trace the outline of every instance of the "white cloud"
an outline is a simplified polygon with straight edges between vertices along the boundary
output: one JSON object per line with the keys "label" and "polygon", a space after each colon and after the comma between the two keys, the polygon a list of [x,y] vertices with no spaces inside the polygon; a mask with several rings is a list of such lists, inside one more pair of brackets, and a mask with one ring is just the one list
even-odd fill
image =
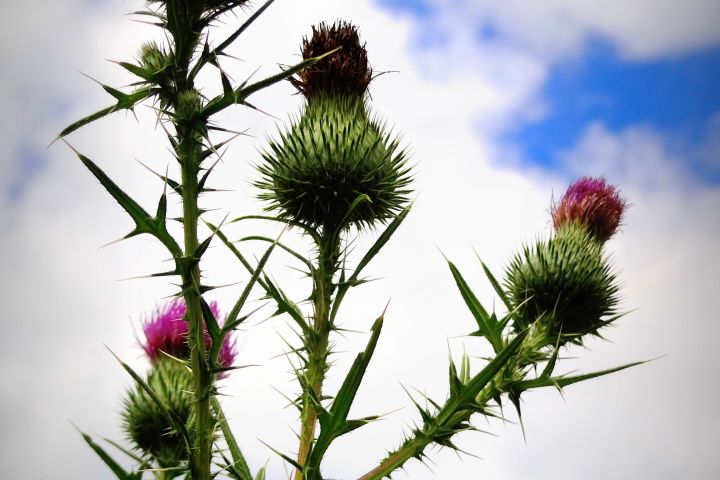
{"label": "white cloud", "polygon": [[[361,26],[376,70],[401,70],[378,79],[372,93],[377,109],[403,132],[418,164],[418,201],[407,222],[368,273],[383,278],[354,292],[341,315],[347,328],[365,330],[392,296],[382,340],[353,414],[383,413],[409,404],[398,382],[419,388],[441,400],[446,392],[447,344],[456,352],[484,353],[479,341],[456,337],[471,330],[472,324],[436,246],[458,263],[488,305],[493,300],[470,246],[474,246],[497,273],[518,245],[548,231],[547,210],[551,192],[565,187],[566,180],[497,169],[495,133],[543,104],[533,99],[544,80],[546,63],[519,47],[477,47],[467,38],[449,44],[448,60],[426,77],[431,63],[443,60],[441,49],[429,52],[433,59],[418,66],[408,48],[412,23],[375,11],[367,2],[278,2],[230,53],[245,60],[226,67],[237,81],[262,64],[258,78],[296,59],[298,39],[317,21],[350,18]],[[712,343],[720,331],[706,307],[717,289],[714,240],[720,232],[717,189],[666,188],[684,178],[657,132],[639,128],[617,133],[596,124],[566,157],[592,159],[592,168],[614,169],[633,204],[622,235],[611,243],[622,271],[627,308],[640,307],[607,334],[615,343],[593,343],[591,352],[574,351],[583,359],[566,363],[567,368],[596,369],[667,353],[668,357],[644,367],[566,390],[566,403],[552,392],[528,394],[524,411],[529,444],[525,445],[518,425],[491,424],[498,436],[463,435],[459,443],[484,461],[431,452],[433,474],[413,460],[398,478],[622,478],[708,478],[718,473],[711,449],[718,426],[710,399],[718,393],[706,385],[719,359]],[[66,422],[68,417],[87,430],[118,439],[120,398],[129,381],[100,344],[105,343],[138,368],[144,368],[129,325],[174,288],[161,281],[115,282],[119,278],[158,270],[166,256],[152,241],[140,239],[102,250],[95,247],[125,234],[131,224],[64,146],[54,146],[48,166],[30,186],[22,204],[2,204],[4,270],[13,274],[2,283],[2,376],[3,434],[0,472],[8,478],[106,478],[107,472]],[[63,124],[106,103],[107,97],[90,83],[67,76],[78,68],[116,86],[128,80],[102,58],[131,58],[141,40],[153,32],[103,9],[78,18],[52,9],[53,21],[66,26],[56,38],[49,32],[28,48],[30,61],[16,58],[14,50],[2,51],[18,65],[34,64],[40,78],[60,87],[48,91],[51,100],[62,92],[77,101],[61,120],[29,117],[48,125],[36,136],[16,127],[2,139],[5,146],[28,140],[44,146],[45,138]],[[271,478],[282,478],[283,466],[256,438],[290,453],[296,446],[291,430],[296,415],[270,387],[295,391],[284,359],[269,360],[284,347],[276,330],[288,334],[278,318],[240,334],[240,362],[262,365],[237,372],[227,382],[227,408],[254,469],[271,457]],[[138,109],[139,127],[131,116],[121,114],[88,127],[72,137],[71,142],[94,159],[144,204],[152,207],[162,186],[131,159],[135,156],[161,171],[171,161],[160,132],[147,129],[154,119],[148,109]],[[263,135],[274,130],[273,119],[239,108],[223,115],[223,124],[240,130],[250,126],[257,138],[239,138],[216,174],[217,185],[238,190],[206,200],[240,214],[259,210],[249,183]],[[401,440],[405,425],[418,419],[408,407],[338,443],[328,456],[328,475],[347,479],[360,474]],[[285,84],[256,96],[256,104],[282,119],[300,101]],[[223,249],[215,248],[206,267],[213,284],[246,279]],[[290,260],[279,256],[270,270],[293,294],[307,294],[296,273],[283,268]],[[363,335],[337,339],[337,351],[354,352],[362,347]],[[353,354],[340,354],[328,388],[336,387]],[[32,124],[18,102],[8,106],[20,125]],[[229,305],[238,287],[216,292],[221,305]],[[27,29],[36,19],[18,16],[17,30]],[[2,81],[23,85],[27,77],[6,75]],[[652,169],[655,175],[649,189],[641,169]],[[631,154],[638,162],[629,167],[619,162]],[[238,226],[232,236],[241,237],[250,227]],[[373,238],[364,233],[357,251]],[[478,122],[487,133],[477,136]]]}
{"label": "white cloud", "polygon": [[592,123],[586,129],[572,149],[559,155],[564,171],[573,176],[589,175],[596,176],[610,176],[617,181],[650,191],[655,191],[682,188],[687,189],[697,184],[700,179],[689,169],[685,160],[669,152],[666,137],[649,127],[639,126],[626,128],[618,133],[611,132],[601,123]]}
{"label": "white cloud", "polygon": [[[623,57],[635,60],[641,60],[671,56],[714,45],[720,42],[720,34],[716,26],[720,16],[720,5],[712,0],[696,0],[681,2],[670,0],[636,0],[631,2],[616,0],[603,2],[568,0],[549,0],[526,2],[518,0],[481,2],[458,0],[448,3],[441,0],[433,0],[434,4],[444,13],[443,24],[448,27],[445,33],[450,35],[472,24],[479,30],[488,28],[500,33],[499,41],[515,43],[522,50],[534,52],[550,59],[581,53],[585,43],[594,37],[602,38],[616,47]],[[491,36],[491,41],[497,37]]]}

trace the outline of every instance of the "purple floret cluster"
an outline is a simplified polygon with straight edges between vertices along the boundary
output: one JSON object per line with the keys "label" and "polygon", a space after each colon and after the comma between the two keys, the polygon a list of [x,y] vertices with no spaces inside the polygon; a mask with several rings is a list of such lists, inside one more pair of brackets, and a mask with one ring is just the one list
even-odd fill
{"label": "purple floret cluster", "polygon": [[[187,311],[185,302],[182,298],[178,298],[158,308],[151,317],[141,325],[145,336],[145,342],[140,344],[146,354],[153,363],[162,357],[163,353],[179,358],[186,359],[190,357],[190,349],[187,341],[189,325],[185,317]],[[224,367],[232,367],[236,353],[236,342],[230,333],[225,338],[219,354],[219,363]],[[211,302],[209,306],[215,318],[219,319],[221,315],[216,302]],[[212,343],[210,337],[206,330],[205,335],[206,348]]]}
{"label": "purple floret cluster", "polygon": [[551,212],[555,229],[558,230],[564,225],[571,222],[576,222],[585,226],[590,234],[602,242],[606,241],[612,237],[620,226],[623,214],[627,206],[626,202],[619,194],[615,187],[606,183],[604,178],[583,177],[571,184],[559,202],[553,204]]}

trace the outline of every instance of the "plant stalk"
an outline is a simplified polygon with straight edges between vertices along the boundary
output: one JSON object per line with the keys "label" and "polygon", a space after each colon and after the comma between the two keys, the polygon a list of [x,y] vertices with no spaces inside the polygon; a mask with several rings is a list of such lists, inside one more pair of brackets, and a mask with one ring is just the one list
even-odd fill
{"label": "plant stalk", "polygon": [[[389,476],[396,470],[402,467],[406,461],[412,458],[421,458],[425,448],[436,440],[437,434],[446,428],[468,422],[475,411],[470,409],[463,409],[458,401],[451,398],[435,417],[437,421],[432,428],[422,430],[415,436],[406,440],[401,447],[391,453],[377,466],[357,479],[360,480],[380,480]],[[495,382],[492,382],[481,391],[477,398],[477,403],[483,406],[502,391]]]}
{"label": "plant stalk", "polygon": [[[195,480],[211,480],[212,444],[214,429],[211,411],[211,400],[214,376],[209,370],[205,341],[205,332],[200,292],[201,272],[198,259],[194,258],[198,248],[198,221],[200,213],[198,205],[199,188],[198,179],[202,157],[202,138],[200,133],[205,127],[204,121],[200,115],[195,119],[175,120],[177,146],[176,151],[181,168],[183,209],[184,253],[186,262],[182,272],[183,287],[189,327],[188,338],[190,349],[190,361],[193,377],[194,403],[194,422],[190,468],[190,479]],[[175,47],[175,82],[171,104],[178,113],[180,93],[194,91],[193,81],[189,76],[191,58],[199,37],[191,26],[197,24],[201,11],[172,12],[168,11],[168,15],[178,23],[172,25],[171,31]]]}
{"label": "plant stalk", "polygon": [[[191,475],[192,480],[210,480],[211,451],[213,432],[213,426],[210,403],[213,385],[213,374],[209,371],[205,343],[204,325],[199,287],[201,280],[199,262],[191,261],[192,267],[183,273],[184,296],[187,308],[187,320],[189,324],[189,336],[191,368],[193,373],[195,426],[194,430]],[[199,244],[197,230],[197,224],[199,216],[198,203],[198,175],[202,146],[194,130],[190,127],[177,125],[178,152],[182,169],[183,214],[185,253],[186,259],[192,259],[196,252]]]}
{"label": "plant stalk", "polygon": [[[318,416],[317,403],[322,400],[322,390],[324,381],[328,368],[327,358],[329,351],[329,336],[331,328],[329,317],[334,288],[333,278],[337,270],[339,254],[339,237],[335,228],[324,228],[318,244],[318,263],[315,269],[313,280],[313,321],[312,338],[305,338],[305,345],[308,354],[308,358],[305,372],[307,384],[306,388],[310,390],[305,392],[302,405],[300,443],[296,462],[302,467],[305,465],[314,441]],[[296,470],[294,480],[301,480],[305,477],[301,470]]]}

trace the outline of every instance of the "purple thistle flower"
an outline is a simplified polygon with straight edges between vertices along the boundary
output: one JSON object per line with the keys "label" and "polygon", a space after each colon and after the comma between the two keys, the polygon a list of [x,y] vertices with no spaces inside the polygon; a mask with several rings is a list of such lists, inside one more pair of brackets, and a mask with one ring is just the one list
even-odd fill
{"label": "purple thistle flower", "polygon": [[[190,355],[190,349],[187,341],[189,325],[185,317],[187,309],[184,299],[178,298],[161,307],[157,308],[152,318],[144,322],[142,326],[146,341],[141,346],[153,364],[165,353],[183,359],[188,359]],[[236,353],[236,341],[230,334],[225,337],[219,353],[219,363],[226,368],[232,366]],[[209,306],[216,319],[220,317],[220,312],[216,302],[211,302]],[[211,339],[205,328],[205,339],[206,349],[211,345]]]}
{"label": "purple thistle flower", "polygon": [[621,197],[615,187],[607,184],[604,178],[584,177],[572,183],[558,203],[554,203],[551,208],[551,213],[556,231],[569,222],[576,222],[585,226],[591,235],[602,242],[606,241],[614,235],[620,225],[624,211],[628,203]]}

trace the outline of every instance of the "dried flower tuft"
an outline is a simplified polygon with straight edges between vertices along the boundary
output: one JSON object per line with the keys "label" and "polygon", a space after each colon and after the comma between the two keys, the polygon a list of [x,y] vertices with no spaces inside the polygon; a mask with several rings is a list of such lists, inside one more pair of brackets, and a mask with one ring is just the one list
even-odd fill
{"label": "dried flower tuft", "polygon": [[627,205],[626,201],[621,197],[615,187],[607,184],[603,178],[583,177],[572,184],[557,204],[553,204],[551,212],[555,229],[559,230],[565,225],[572,222],[576,222],[584,226],[593,237],[602,242],[606,241],[614,235],[621,223],[622,217]]}
{"label": "dried flower tuft", "polygon": [[339,48],[340,50],[300,72],[297,78],[290,78],[291,83],[310,101],[321,95],[335,95],[361,97],[365,94],[372,79],[372,70],[369,66],[365,44],[361,44],[357,27],[347,22],[339,21],[330,26],[324,22],[313,28],[313,33],[311,38],[304,37],[301,50],[304,60],[330,52]]}

